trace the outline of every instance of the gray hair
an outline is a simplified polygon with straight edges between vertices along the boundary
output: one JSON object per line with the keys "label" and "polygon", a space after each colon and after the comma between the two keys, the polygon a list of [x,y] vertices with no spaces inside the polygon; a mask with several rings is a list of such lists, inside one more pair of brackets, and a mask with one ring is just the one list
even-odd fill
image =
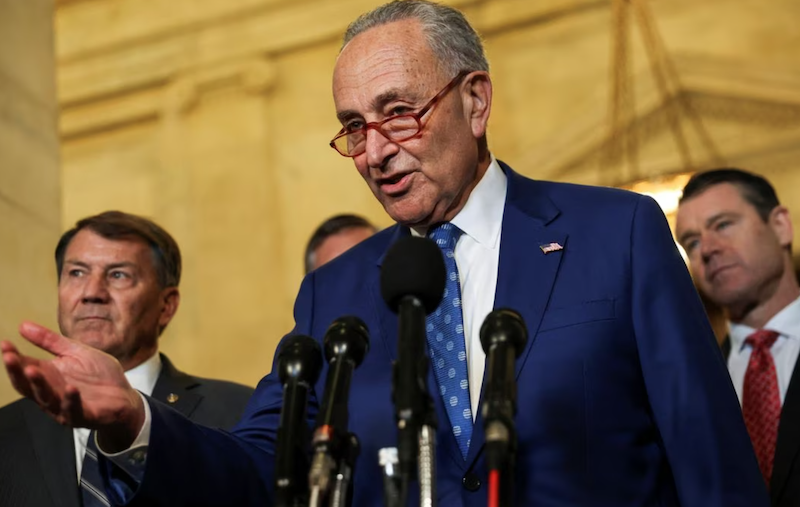
{"label": "gray hair", "polygon": [[480,37],[461,12],[451,7],[424,0],[394,0],[362,15],[349,25],[344,36],[342,49],[355,37],[361,33],[375,27],[407,19],[415,19],[420,22],[428,44],[437,58],[441,69],[449,74],[454,75],[463,70],[474,71],[488,71],[489,67]]}

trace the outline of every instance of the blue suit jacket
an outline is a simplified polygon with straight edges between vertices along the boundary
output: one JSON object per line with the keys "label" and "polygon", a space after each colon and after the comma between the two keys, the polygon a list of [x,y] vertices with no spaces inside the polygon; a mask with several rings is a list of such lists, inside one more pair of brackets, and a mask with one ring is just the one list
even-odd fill
{"label": "blue suit jacket", "polygon": [[[516,477],[517,505],[616,507],[766,507],[769,503],[729,377],[700,302],[660,209],[652,199],[624,191],[528,180],[503,167],[508,177],[508,194],[504,212],[495,307],[510,307],[522,313],[531,337],[517,362],[519,447]],[[382,482],[377,460],[378,448],[396,445],[395,417],[391,397],[391,364],[396,355],[397,319],[380,298],[379,276],[382,259],[392,242],[409,230],[397,225],[372,237],[333,262],[306,276],[295,305],[296,332],[321,339],[330,322],[343,315],[357,315],[371,331],[371,351],[354,374],[350,396],[350,426],[363,445],[353,484],[355,506],[382,506]],[[136,498],[148,505],[268,505],[282,392],[276,373],[262,379],[241,421],[231,435],[198,427],[153,401],[153,424],[146,473]],[[486,469],[482,453],[484,438],[479,414],[467,460],[461,458],[455,439],[445,424],[440,424],[437,455],[439,504],[443,506],[486,506]],[[310,404],[309,425],[313,424],[326,373],[324,369]],[[468,491],[461,482],[468,474],[484,483],[476,492]],[[439,395],[435,395],[438,421],[448,421]],[[556,242],[564,249],[545,254],[539,246]]]}

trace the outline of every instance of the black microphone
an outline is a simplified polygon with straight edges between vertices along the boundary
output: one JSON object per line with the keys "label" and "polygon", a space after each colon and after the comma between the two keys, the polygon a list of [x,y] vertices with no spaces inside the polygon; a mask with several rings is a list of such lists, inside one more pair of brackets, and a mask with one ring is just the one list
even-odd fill
{"label": "black microphone", "polygon": [[383,261],[380,281],[382,298],[394,313],[400,313],[404,306],[417,305],[424,309],[425,316],[434,311],[440,304],[443,296],[446,280],[446,269],[441,250],[432,239],[409,236],[400,239],[389,249]]}
{"label": "black microphone", "polygon": [[515,360],[522,353],[528,338],[526,326],[520,314],[510,309],[498,309],[491,312],[485,319],[480,331],[480,340],[487,359],[486,383],[484,387],[482,413],[484,421],[486,462],[490,473],[498,474],[502,482],[500,489],[500,505],[513,505],[513,470],[516,453],[517,440],[514,419],[517,409],[517,386],[515,378]]}
{"label": "black microphone", "polygon": [[309,465],[307,458],[308,427],[306,420],[306,413],[309,391],[319,378],[322,366],[322,355],[318,342],[309,336],[295,335],[285,339],[278,353],[277,364],[279,378],[283,386],[283,401],[277,435],[276,468],[276,507],[290,507],[304,505],[307,497],[306,481]]}
{"label": "black microphone", "polygon": [[405,505],[405,499],[408,483],[414,476],[420,449],[420,436],[427,451],[421,454],[430,462],[420,463],[420,469],[425,471],[426,477],[420,476],[420,493],[423,504],[429,498],[435,499],[434,455],[436,422],[434,404],[427,387],[428,359],[425,317],[439,306],[443,295],[446,279],[446,270],[441,250],[433,241],[427,238],[409,236],[398,240],[387,253],[382,265],[381,280],[381,293],[386,303],[398,316],[398,353],[394,368],[393,397],[398,428],[398,468],[401,479],[401,505]]}
{"label": "black microphone", "polygon": [[333,471],[338,461],[344,457],[348,449],[348,404],[350,385],[353,372],[362,362],[369,349],[369,336],[366,324],[357,317],[347,316],[335,320],[327,330],[323,341],[325,356],[329,364],[324,392],[312,442],[314,453],[308,478],[311,495],[309,506],[317,505],[328,491]]}

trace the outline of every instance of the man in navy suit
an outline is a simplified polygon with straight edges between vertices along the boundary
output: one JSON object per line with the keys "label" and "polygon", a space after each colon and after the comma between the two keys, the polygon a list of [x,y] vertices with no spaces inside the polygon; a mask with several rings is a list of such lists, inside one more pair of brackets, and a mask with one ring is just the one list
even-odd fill
{"label": "man in navy suit", "polygon": [[723,349],[733,383],[742,405],[746,423],[764,479],[769,486],[772,506],[789,507],[800,505],[800,377],[796,366],[800,348],[800,288],[792,259],[793,227],[789,210],[781,204],[773,186],[760,175],[733,168],[723,168],[695,174],[683,190],[676,222],[678,237],[685,250],[700,290],[714,303],[726,310],[728,333]]}
{"label": "man in navy suit", "polygon": [[[457,10],[421,0],[388,3],[359,18],[349,27],[333,76],[334,101],[342,129],[330,144],[342,155],[352,157],[359,173],[397,225],[380,232],[304,278],[295,306],[295,332],[321,339],[332,320],[346,314],[359,316],[371,330],[371,351],[353,376],[349,408],[350,428],[362,442],[353,484],[354,506],[381,505],[381,483],[376,450],[397,444],[391,396],[391,364],[397,349],[397,320],[380,298],[379,275],[384,255],[397,238],[411,234],[441,238],[453,285],[428,325],[429,351],[436,351],[431,377],[438,420],[438,503],[443,506],[486,505],[487,475],[479,404],[486,361],[478,341],[479,325],[492,308],[509,307],[521,312],[531,336],[516,364],[519,398],[516,494],[517,505],[640,507],[644,506],[767,507],[768,499],[732,388],[701,305],[660,210],[652,199],[623,191],[534,181],[520,176],[489,152],[486,133],[493,89],[479,37]],[[4,363],[19,389],[68,423],[86,422],[98,428],[98,442],[113,464],[104,469],[112,498],[141,505],[267,505],[269,498],[282,391],[275,371],[262,380],[237,428],[229,435],[197,426],[160,404],[130,392],[110,365],[86,352],[86,358],[108,370],[103,386],[117,382],[118,403],[91,403],[77,392],[93,392],[97,386],[62,379],[45,362],[35,363],[4,343]],[[27,323],[22,335],[56,354],[62,353],[60,337]],[[324,382],[320,379],[310,400],[310,422],[316,414]],[[114,427],[101,416],[113,413],[117,416]]]}

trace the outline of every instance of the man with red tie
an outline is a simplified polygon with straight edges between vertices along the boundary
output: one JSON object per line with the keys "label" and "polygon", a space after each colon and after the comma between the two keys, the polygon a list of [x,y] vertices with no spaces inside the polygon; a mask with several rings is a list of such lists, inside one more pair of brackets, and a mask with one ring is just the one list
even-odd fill
{"label": "man with red tie", "polygon": [[729,322],[729,336],[723,345],[731,378],[742,405],[744,419],[774,506],[786,507],[800,505],[800,459],[796,459],[800,448],[800,375],[793,375],[800,348],[800,286],[793,266],[791,248],[793,232],[789,210],[781,205],[771,184],[763,177],[737,169],[719,169],[696,174],[684,189],[677,216],[677,237],[688,256],[691,270],[700,289],[708,298],[725,309]]}

